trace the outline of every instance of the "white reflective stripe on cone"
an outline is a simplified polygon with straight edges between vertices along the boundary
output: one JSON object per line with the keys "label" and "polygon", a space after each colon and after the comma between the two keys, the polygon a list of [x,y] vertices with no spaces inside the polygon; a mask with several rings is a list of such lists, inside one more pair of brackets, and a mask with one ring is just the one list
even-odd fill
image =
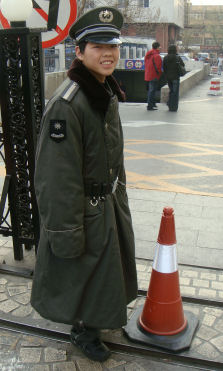
{"label": "white reflective stripe on cone", "polygon": [[172,245],[163,245],[157,244],[153,265],[153,269],[161,273],[172,273],[178,270],[177,265],[177,257],[176,244]]}

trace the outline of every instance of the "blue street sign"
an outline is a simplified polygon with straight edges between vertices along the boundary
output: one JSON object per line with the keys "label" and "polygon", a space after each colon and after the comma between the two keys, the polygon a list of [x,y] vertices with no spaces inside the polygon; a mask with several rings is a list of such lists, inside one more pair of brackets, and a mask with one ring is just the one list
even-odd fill
{"label": "blue street sign", "polygon": [[126,59],[125,62],[125,69],[130,70],[144,70],[144,60],[136,59]]}

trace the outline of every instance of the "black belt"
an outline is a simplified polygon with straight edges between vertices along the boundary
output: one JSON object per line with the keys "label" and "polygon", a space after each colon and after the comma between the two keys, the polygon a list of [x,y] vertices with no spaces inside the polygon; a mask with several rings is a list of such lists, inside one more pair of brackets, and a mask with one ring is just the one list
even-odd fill
{"label": "black belt", "polygon": [[98,198],[106,195],[112,193],[112,191],[113,183],[95,183],[91,184],[86,184],[84,185],[85,195],[86,196]]}
{"label": "black belt", "polygon": [[85,192],[85,196],[89,196],[91,198],[91,202],[98,204],[98,200],[105,201],[106,195],[109,194],[114,193],[116,189],[118,181],[118,176],[115,181],[110,183],[99,183],[85,184],[84,187]]}

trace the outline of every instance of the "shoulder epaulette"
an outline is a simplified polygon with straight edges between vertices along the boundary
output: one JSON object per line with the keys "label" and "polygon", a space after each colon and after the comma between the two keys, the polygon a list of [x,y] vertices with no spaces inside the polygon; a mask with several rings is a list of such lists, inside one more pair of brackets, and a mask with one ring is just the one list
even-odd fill
{"label": "shoulder epaulette", "polygon": [[61,98],[69,102],[70,102],[78,90],[79,86],[76,82],[72,81],[70,83],[63,92],[61,96]]}

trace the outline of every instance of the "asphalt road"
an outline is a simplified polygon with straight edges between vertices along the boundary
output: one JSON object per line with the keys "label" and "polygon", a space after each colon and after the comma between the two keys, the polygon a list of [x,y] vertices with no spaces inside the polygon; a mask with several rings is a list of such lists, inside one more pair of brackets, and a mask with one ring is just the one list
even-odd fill
{"label": "asphalt road", "polygon": [[[187,193],[191,194],[208,195],[223,197],[223,164],[222,160],[223,152],[223,96],[217,96],[209,95],[211,77],[203,81],[180,100],[178,112],[169,112],[165,103],[158,104],[158,111],[146,111],[146,103],[128,103],[120,104],[120,112],[124,131],[125,143],[125,163],[128,185],[138,188]],[[223,88],[223,74],[221,80],[221,93]]]}

